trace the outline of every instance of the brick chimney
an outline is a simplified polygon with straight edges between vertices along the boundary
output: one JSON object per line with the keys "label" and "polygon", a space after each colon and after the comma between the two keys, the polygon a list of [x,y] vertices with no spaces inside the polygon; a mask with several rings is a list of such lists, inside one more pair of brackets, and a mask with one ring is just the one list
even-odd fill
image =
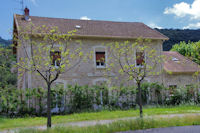
{"label": "brick chimney", "polygon": [[29,13],[29,9],[26,7],[24,10],[24,18],[26,21],[30,21]]}

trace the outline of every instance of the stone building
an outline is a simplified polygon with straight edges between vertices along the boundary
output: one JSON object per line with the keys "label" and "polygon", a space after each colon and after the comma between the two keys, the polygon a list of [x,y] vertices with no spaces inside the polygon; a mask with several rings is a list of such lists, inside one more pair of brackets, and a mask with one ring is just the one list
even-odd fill
{"label": "stone building", "polygon": [[[164,63],[157,64],[156,71],[159,72],[165,71],[161,74],[145,78],[146,81],[151,82],[157,82],[162,83],[166,86],[179,85],[187,85],[199,82],[199,77],[193,79],[193,73],[199,70],[198,65],[187,59],[179,54],[175,52],[163,52],[162,46],[164,41],[169,39],[157,31],[152,29],[144,24],[137,22],[119,22],[107,21],[85,20],[68,19],[56,18],[38,17],[34,16],[29,16],[29,10],[25,10],[25,15],[14,15],[14,28],[13,33],[17,36],[20,31],[20,27],[24,27],[31,23],[37,26],[45,25],[48,27],[57,26],[59,30],[63,34],[75,29],[77,30],[75,38],[81,40],[83,45],[83,51],[86,52],[93,51],[94,55],[92,60],[87,63],[82,62],[78,67],[65,74],[60,76],[56,81],[58,83],[62,83],[65,87],[69,84],[73,84],[77,83],[80,85],[94,85],[99,83],[97,82],[107,82],[108,78],[104,77],[102,73],[103,70],[107,64],[108,56],[108,51],[107,47],[101,45],[103,44],[117,41],[119,42],[123,42],[127,40],[131,43],[134,43],[137,38],[151,39],[152,40],[149,46],[155,49],[160,57],[163,53],[167,57]],[[20,78],[18,78],[18,88],[31,88],[45,86],[41,79],[36,76],[32,73],[24,72]],[[120,85],[120,81],[126,82],[126,85],[130,85],[126,80],[117,73],[109,73],[109,77],[111,77],[111,85]],[[23,48],[17,47],[17,50],[14,46],[14,52],[17,56],[17,61],[24,56]],[[106,58],[104,62],[99,62],[96,60],[100,57]],[[33,37],[31,38],[41,42],[39,38]],[[18,42],[13,43],[17,46]],[[120,77],[116,80],[115,77]],[[21,38],[18,35],[17,38]],[[172,59],[169,58],[171,55]]]}
{"label": "stone building", "polygon": [[200,69],[199,65],[187,58],[177,52],[171,51],[164,51],[163,54],[165,56],[163,66],[164,72],[162,73],[163,75],[163,79],[162,79],[165,86],[170,87],[185,86],[189,86],[193,84],[197,84],[196,85],[200,83],[200,78],[199,73]]}

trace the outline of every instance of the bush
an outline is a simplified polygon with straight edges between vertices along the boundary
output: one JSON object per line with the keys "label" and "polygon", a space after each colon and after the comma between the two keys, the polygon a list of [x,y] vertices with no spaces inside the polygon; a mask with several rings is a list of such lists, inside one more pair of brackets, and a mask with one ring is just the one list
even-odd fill
{"label": "bush", "polygon": [[[104,109],[113,110],[118,109],[127,110],[125,109],[135,108],[137,99],[136,95],[137,91],[136,86],[126,86],[120,85],[119,87],[113,86],[114,87],[100,86],[94,86],[90,87],[88,86],[70,85],[66,88],[62,85],[57,85],[52,88],[52,112],[58,114],[62,114],[78,112],[91,111],[96,111]],[[25,89],[16,89],[12,86],[8,86],[5,88],[0,90],[0,115],[6,115],[10,117],[23,116],[28,116],[26,115],[35,116],[42,116],[46,115],[47,92],[46,89],[41,88]],[[142,89],[142,94],[143,104],[148,104],[152,103],[161,104],[165,103],[167,105],[177,105],[187,103],[200,103],[200,93],[198,93],[194,86],[183,87],[174,89],[172,95],[168,95],[167,91],[164,86],[157,83],[144,83],[141,85]]]}

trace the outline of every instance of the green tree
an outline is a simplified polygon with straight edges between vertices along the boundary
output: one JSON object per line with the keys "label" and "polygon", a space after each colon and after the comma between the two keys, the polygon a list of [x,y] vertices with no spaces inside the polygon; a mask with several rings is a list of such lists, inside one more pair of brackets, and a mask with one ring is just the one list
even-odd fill
{"label": "green tree", "polygon": [[7,85],[12,86],[16,86],[16,83],[17,79],[16,74],[12,73],[11,74],[12,62],[15,61],[15,58],[12,53],[12,49],[8,47],[4,47],[0,45],[0,88],[5,88]]}
{"label": "green tree", "polygon": [[184,56],[188,57],[190,59],[200,65],[200,41],[196,42],[189,42],[187,43],[183,41],[184,42],[181,42],[177,44],[176,44],[172,47],[171,51],[176,51],[183,55]]}
{"label": "green tree", "polygon": [[107,44],[110,55],[108,63],[109,64],[108,71],[111,71],[116,70],[116,68],[119,68],[119,70],[117,69],[117,72],[122,75],[127,77],[128,80],[132,81],[132,85],[136,83],[138,92],[137,90],[138,100],[139,98],[138,104],[140,108],[140,115],[141,119],[143,117],[142,100],[142,90],[141,85],[147,76],[159,75],[160,73],[161,72],[155,70],[157,65],[161,62],[161,55],[156,49],[152,48],[151,44],[151,40],[147,39],[138,38],[134,43],[127,41],[121,43],[117,42]]}
{"label": "green tree", "polygon": [[25,71],[34,74],[36,74],[41,77],[46,84],[47,88],[47,128],[51,127],[51,89],[52,85],[60,75],[70,70],[79,64],[83,58],[83,54],[80,41],[72,41],[72,36],[75,34],[76,30],[71,31],[66,34],[61,33],[57,27],[48,27],[44,25],[40,27],[36,27],[35,25],[31,24],[25,27],[20,27],[20,32],[15,36],[15,40],[18,44],[18,49],[22,49],[20,50],[23,51],[22,55],[17,63],[18,71],[22,73]]}

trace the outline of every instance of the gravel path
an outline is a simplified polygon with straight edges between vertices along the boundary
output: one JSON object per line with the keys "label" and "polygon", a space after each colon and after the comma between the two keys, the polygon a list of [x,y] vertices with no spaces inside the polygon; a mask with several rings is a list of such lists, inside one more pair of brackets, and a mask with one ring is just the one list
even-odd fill
{"label": "gravel path", "polygon": [[[139,118],[137,117],[127,117],[125,118],[114,119],[106,120],[99,120],[87,121],[71,122],[60,124],[51,125],[53,126],[51,127],[62,126],[76,126],[80,127],[91,126],[98,125],[109,124],[117,121],[124,120],[133,120]],[[187,114],[176,114],[162,115],[146,116],[143,118],[170,118],[175,117],[192,116],[196,116],[200,117],[200,113],[189,113]],[[23,128],[18,128],[10,130],[0,131],[0,133],[14,133],[19,130],[22,129],[37,129],[44,130],[46,129],[46,125],[44,126],[38,126]],[[138,132],[141,133],[143,132]],[[200,133],[200,129],[199,132]],[[128,131],[127,133],[129,133]],[[131,131],[130,133],[132,133]],[[145,131],[144,133],[146,133]],[[170,133],[169,131],[168,133]]]}
{"label": "gravel path", "polygon": [[121,132],[117,132],[120,133],[200,133],[200,126],[184,126],[182,127],[176,127],[160,128],[151,129],[143,130],[131,131]]}

